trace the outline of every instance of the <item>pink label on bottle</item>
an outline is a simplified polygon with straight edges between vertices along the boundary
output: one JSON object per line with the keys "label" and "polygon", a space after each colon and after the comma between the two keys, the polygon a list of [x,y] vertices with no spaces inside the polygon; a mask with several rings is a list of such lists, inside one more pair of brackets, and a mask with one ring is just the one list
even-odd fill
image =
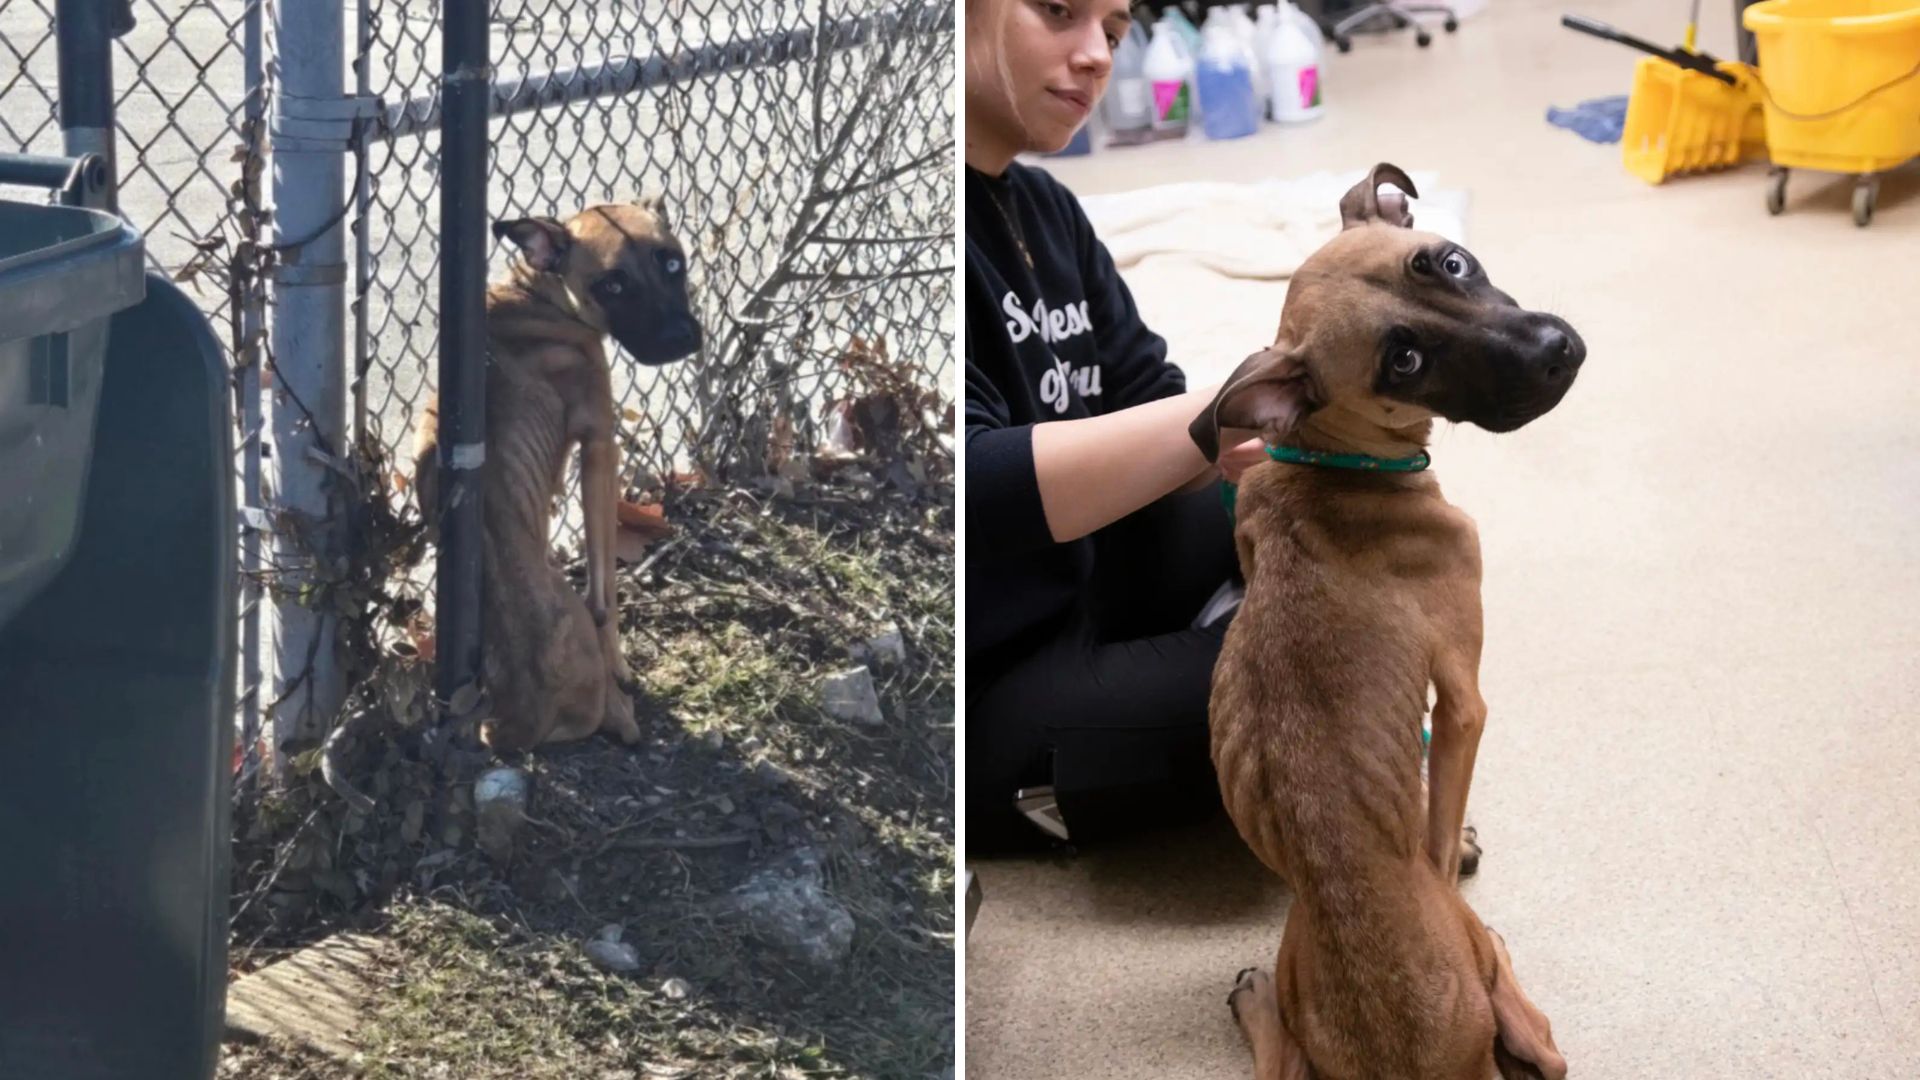
{"label": "pink label on bottle", "polygon": [[1320,104],[1319,89],[1316,66],[1303,67],[1299,73],[1299,83],[1300,99],[1304,108],[1313,108]]}
{"label": "pink label on bottle", "polygon": [[1188,118],[1187,85],[1184,80],[1154,81],[1153,88],[1156,122],[1169,123],[1183,122]]}

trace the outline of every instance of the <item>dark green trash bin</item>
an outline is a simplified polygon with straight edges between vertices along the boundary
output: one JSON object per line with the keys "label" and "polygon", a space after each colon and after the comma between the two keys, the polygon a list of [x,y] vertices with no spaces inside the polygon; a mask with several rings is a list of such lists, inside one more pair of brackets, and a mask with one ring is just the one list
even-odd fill
{"label": "dark green trash bin", "polygon": [[224,1012],[235,584],[231,443],[225,365],[204,317],[170,281],[144,272],[139,238],[110,215],[74,208],[0,203],[0,1080],[204,1080],[214,1073]]}

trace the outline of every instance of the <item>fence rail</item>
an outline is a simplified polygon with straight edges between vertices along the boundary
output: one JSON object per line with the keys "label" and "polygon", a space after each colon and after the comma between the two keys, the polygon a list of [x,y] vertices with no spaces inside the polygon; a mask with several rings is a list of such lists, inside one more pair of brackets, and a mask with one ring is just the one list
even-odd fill
{"label": "fence rail", "polygon": [[[628,498],[650,500],[677,474],[712,482],[753,482],[818,446],[842,441],[859,398],[887,380],[906,419],[937,429],[951,370],[954,36],[951,6],[903,0],[712,0],[496,0],[489,6],[486,207],[490,216],[565,216],[590,203],[662,195],[684,247],[707,344],[702,354],[661,370],[615,360]],[[340,628],[311,602],[329,587],[347,496],[386,499],[411,515],[406,444],[433,384],[440,337],[441,2],[427,0],[138,0],[114,50],[120,212],[147,234],[150,258],[193,290],[227,342],[235,396],[243,574],[241,723],[251,777],[269,716],[275,745],[330,721],[343,688],[330,667]],[[53,0],[0,0],[0,146],[58,153]],[[397,478],[377,491],[349,491],[339,480],[355,446],[375,447]],[[431,609],[431,569],[402,584]],[[564,548],[577,543],[577,521],[561,518],[554,539]],[[488,269],[501,272],[510,253],[490,242]]]}

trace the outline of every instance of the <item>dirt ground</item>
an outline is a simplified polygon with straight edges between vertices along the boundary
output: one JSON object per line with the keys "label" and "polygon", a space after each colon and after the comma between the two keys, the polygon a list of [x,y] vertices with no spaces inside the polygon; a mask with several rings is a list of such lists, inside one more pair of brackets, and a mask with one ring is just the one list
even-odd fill
{"label": "dirt ground", "polygon": [[[233,968],[235,978],[340,929],[371,933],[387,946],[357,1059],[341,1063],[289,1045],[228,1045],[222,1080],[288,1080],[353,1076],[607,1080],[647,1077],[950,1077],[953,1057],[953,532],[951,487],[846,472],[802,489],[669,492],[664,511],[677,532],[621,572],[621,623],[642,686],[642,743],[629,749],[602,737],[517,760],[532,780],[527,820],[506,863],[475,846],[471,780],[499,762],[474,749],[436,750],[429,739],[430,666],[390,646],[375,649],[329,784],[317,748],[301,757],[290,789],[236,811]],[[728,899],[755,874],[798,857],[814,861],[825,894],[853,919],[846,955],[822,967],[767,941]],[[879,724],[837,719],[820,708],[820,681],[864,662],[870,665],[885,719]],[[584,947],[605,932],[635,948],[638,969],[619,975],[595,966]],[[872,656],[864,643],[896,630],[905,655]],[[343,786],[372,799],[372,809],[351,807]],[[389,622],[408,618],[406,604],[391,604]]]}

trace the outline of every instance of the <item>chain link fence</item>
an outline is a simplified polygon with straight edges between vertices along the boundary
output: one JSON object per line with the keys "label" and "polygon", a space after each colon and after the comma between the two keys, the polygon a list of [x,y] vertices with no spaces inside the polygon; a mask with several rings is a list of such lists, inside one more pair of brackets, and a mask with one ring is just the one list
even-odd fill
{"label": "chain link fence", "polygon": [[[490,216],[567,216],[592,203],[661,195],[690,257],[690,283],[707,342],[701,353],[666,368],[644,368],[615,353],[615,386],[624,428],[626,496],[645,501],[677,477],[715,483],[777,479],[793,460],[902,442],[892,464],[913,473],[950,467],[953,209],[954,25],[951,5],[910,0],[493,0]],[[261,658],[261,540],[271,509],[262,482],[262,405],[275,391],[272,374],[308,358],[267,354],[265,331],[273,318],[269,117],[276,75],[272,0],[134,0],[135,27],[118,39],[115,76],[121,213],[145,233],[155,266],[187,285],[227,343],[234,379],[245,596],[240,696],[248,772],[256,767],[261,719],[275,701]],[[430,394],[438,347],[439,2],[365,0],[345,6],[347,181],[349,434],[385,448],[399,500],[410,503],[410,437]],[[53,0],[0,0],[0,141],[33,153],[59,153]],[[555,540],[577,545],[577,522],[561,519]],[[490,270],[498,277],[512,253],[496,243]]]}
{"label": "chain link fence", "polygon": [[[493,217],[568,216],[590,204],[664,195],[672,227],[689,252],[691,292],[708,341],[702,353],[672,366],[648,369],[614,356],[616,398],[626,422],[629,494],[643,492],[673,472],[692,471],[713,479],[775,473],[784,458],[829,441],[828,427],[857,392],[858,367],[881,355],[933,391],[949,382],[951,331],[953,36],[950,6],[849,0],[810,4],[504,0],[494,7],[489,211]],[[437,115],[433,96],[440,54],[438,5],[375,0],[362,11],[358,90],[385,105],[365,131],[364,186],[357,209],[364,238],[356,273],[356,422],[400,455],[426,399],[436,351]],[[503,273],[513,253],[495,243],[492,275]],[[563,539],[577,539],[574,523],[561,524]]]}

